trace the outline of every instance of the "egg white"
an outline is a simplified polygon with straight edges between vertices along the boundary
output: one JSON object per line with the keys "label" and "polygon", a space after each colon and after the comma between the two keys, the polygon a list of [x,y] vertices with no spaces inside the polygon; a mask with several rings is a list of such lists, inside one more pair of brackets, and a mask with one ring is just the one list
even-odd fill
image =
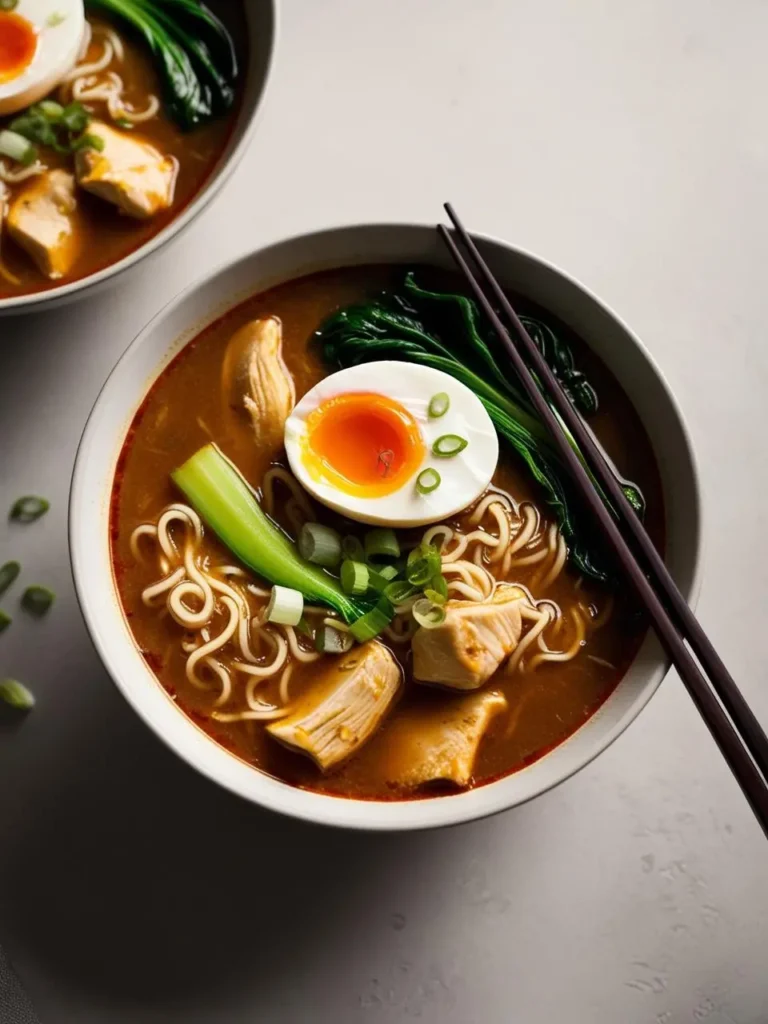
{"label": "egg white", "polygon": [[18,76],[0,84],[0,116],[10,115],[18,112],[43,98],[57,86],[65,74],[75,66],[84,36],[85,26],[84,0],[20,0],[14,12],[28,21],[37,32],[37,49],[28,67]]}
{"label": "egg white", "polygon": [[[489,485],[498,461],[498,438],[487,411],[474,393],[463,384],[441,371],[429,367],[397,361],[379,361],[344,369],[325,378],[303,396],[285,423],[285,446],[291,469],[304,488],[322,503],[352,519],[367,523],[397,527],[419,526],[439,521],[460,511],[473,503]],[[402,405],[418,423],[425,449],[423,462],[401,488],[391,494],[369,498],[346,494],[326,481],[313,479],[303,460],[303,442],[307,432],[307,418],[317,407],[338,394],[367,392],[384,395]],[[459,454],[450,458],[434,457],[431,452],[432,444],[443,434],[456,434],[468,440],[468,446]],[[427,467],[434,467],[440,475],[441,482],[437,489],[424,496],[416,490],[416,476]],[[447,414],[437,418],[429,418],[428,408],[431,397],[440,392],[448,393],[450,404]]]}

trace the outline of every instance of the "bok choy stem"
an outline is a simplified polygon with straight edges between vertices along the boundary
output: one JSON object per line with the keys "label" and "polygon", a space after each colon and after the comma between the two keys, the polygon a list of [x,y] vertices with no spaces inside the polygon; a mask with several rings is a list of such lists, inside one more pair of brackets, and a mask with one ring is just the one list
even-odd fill
{"label": "bok choy stem", "polygon": [[299,591],[307,601],[324,603],[336,611],[348,623],[354,622],[368,610],[369,604],[356,601],[344,593],[337,579],[300,557],[296,547],[262,510],[253,491],[237,469],[214,444],[209,444],[199,450],[170,476],[205,522],[238,559],[268,582]]}

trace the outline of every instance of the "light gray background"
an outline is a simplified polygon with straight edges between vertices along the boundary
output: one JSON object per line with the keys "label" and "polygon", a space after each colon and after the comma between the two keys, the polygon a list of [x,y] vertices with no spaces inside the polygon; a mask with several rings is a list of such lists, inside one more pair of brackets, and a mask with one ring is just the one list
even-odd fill
{"label": "light gray background", "polygon": [[708,543],[701,617],[758,713],[768,721],[765,608],[768,591],[765,412],[768,381],[768,236],[766,124],[768,5],[764,0],[388,0],[293,0],[285,3],[277,68],[258,137],[233,180],[184,238],[104,295],[71,308],[0,324],[0,505],[30,490],[52,497],[52,513],[33,528],[0,527],[0,558],[21,558],[25,580],[53,584],[60,598],[45,623],[17,620],[0,642],[0,672],[28,680],[40,698],[36,712],[0,736],[0,936],[46,1023],[129,1024],[160,1021],[389,1024],[418,1018],[429,1024],[677,1024],[763,1024],[768,1018],[768,867],[766,842],[677,678],[672,675],[629,733],[578,777],[528,806],[481,823],[430,834],[370,837],[310,829],[259,813],[197,777],[147,732],[113,689],[91,649],[74,598],[67,561],[66,502],[72,461],[87,412],[117,355],[170,295],[218,263],[283,234],[356,219],[435,219],[449,197],[472,228],[509,239],[567,268],[619,311],[646,341],[680,398],[698,448],[705,492]]}

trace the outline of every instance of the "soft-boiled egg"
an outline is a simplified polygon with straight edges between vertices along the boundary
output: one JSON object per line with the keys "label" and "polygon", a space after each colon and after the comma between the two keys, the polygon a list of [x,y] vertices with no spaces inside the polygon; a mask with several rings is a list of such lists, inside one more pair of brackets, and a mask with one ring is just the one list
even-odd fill
{"label": "soft-boiled egg", "polygon": [[[292,471],[304,488],[321,502],[348,517],[362,522],[402,527],[422,525],[445,518],[472,504],[488,486],[498,461],[498,437],[489,416],[478,397],[463,384],[439,370],[406,362],[382,361],[351,367],[328,376],[305,394],[292,411],[285,426],[285,446]],[[468,442],[456,455],[440,455],[432,450],[438,441],[438,451],[449,451],[460,445],[458,440]]]}
{"label": "soft-boiled egg", "polygon": [[41,99],[57,86],[65,74],[76,64],[85,33],[84,0],[21,0],[10,10],[0,9],[0,116],[13,114]]}

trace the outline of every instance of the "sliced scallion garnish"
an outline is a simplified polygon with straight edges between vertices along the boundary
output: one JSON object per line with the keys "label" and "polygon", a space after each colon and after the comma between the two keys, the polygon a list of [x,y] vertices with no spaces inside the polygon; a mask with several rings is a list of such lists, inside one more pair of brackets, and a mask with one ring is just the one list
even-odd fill
{"label": "sliced scallion garnish", "polygon": [[400,554],[400,546],[394,530],[390,528],[379,528],[368,531],[365,535],[365,554],[368,559],[375,558],[397,558]]}
{"label": "sliced scallion garnish", "polygon": [[304,599],[300,591],[275,584],[272,589],[270,600],[266,612],[267,621],[285,625],[297,626],[302,618]]}
{"label": "sliced scallion garnish", "polygon": [[417,592],[417,588],[406,581],[394,581],[387,586],[384,591],[385,596],[395,605],[399,605],[412,596]]}
{"label": "sliced scallion garnish", "polygon": [[346,630],[341,630],[326,624],[318,633],[316,639],[316,646],[318,650],[324,653],[335,654],[345,653],[349,651],[354,644],[354,638],[350,632]]}
{"label": "sliced scallion garnish", "polygon": [[21,567],[17,561],[9,561],[0,567],[0,596],[9,588],[19,575]]}
{"label": "sliced scallion garnish", "polygon": [[11,625],[12,621],[11,617],[7,613],[0,609],[0,634],[7,628]]}
{"label": "sliced scallion garnish", "polygon": [[342,551],[341,538],[337,531],[327,526],[315,522],[305,523],[301,530],[298,541],[299,551],[302,557],[315,564],[330,568],[337,566],[341,560]]}
{"label": "sliced scallion garnish", "polygon": [[434,603],[425,597],[415,602],[412,610],[412,614],[417,623],[424,628],[429,629],[435,628],[443,623],[446,617],[446,613],[445,608],[438,604]]}
{"label": "sliced scallion garnish", "polygon": [[25,523],[30,523],[36,520],[46,513],[50,509],[50,504],[46,499],[36,496],[23,496],[16,501],[11,508],[9,515],[10,519],[16,522]]}
{"label": "sliced scallion garnish", "polygon": [[342,540],[342,550],[344,558],[356,561],[363,561],[365,558],[365,550],[362,541],[357,537],[353,535],[345,535]]}
{"label": "sliced scallion garnish", "polygon": [[52,100],[47,99],[40,102],[38,105],[41,112],[48,120],[55,122],[59,122],[64,114],[64,107],[60,104]]}
{"label": "sliced scallion garnish", "polygon": [[0,154],[9,158],[25,166],[31,165],[37,157],[37,148],[23,135],[8,129],[0,131]]}
{"label": "sliced scallion garnish", "polygon": [[440,572],[442,562],[439,549],[435,545],[423,543],[409,553],[406,569],[406,577],[411,584],[419,588],[423,587]]}
{"label": "sliced scallion garnish", "polygon": [[363,562],[348,559],[342,562],[340,576],[342,588],[346,593],[355,596],[363,595],[367,590],[369,586],[370,572],[369,567]]}
{"label": "sliced scallion garnish", "polygon": [[446,578],[441,573],[437,573],[432,579],[430,583],[430,588],[441,597],[445,601],[448,597],[448,586]]}
{"label": "sliced scallion garnish", "polygon": [[430,401],[428,408],[428,413],[430,418],[440,418],[447,412],[450,406],[450,399],[448,393],[442,392],[434,395]]}
{"label": "sliced scallion garnish", "polygon": [[431,588],[425,588],[423,592],[425,598],[437,605],[444,605],[447,598],[437,591]]}
{"label": "sliced scallion garnish", "polygon": [[416,488],[419,493],[423,495],[429,494],[438,488],[441,482],[440,474],[434,468],[428,467],[420,472],[416,479]]}
{"label": "sliced scallion garnish", "polygon": [[23,593],[21,599],[21,604],[25,611],[37,617],[41,617],[49,610],[55,599],[55,595],[53,591],[46,587],[39,585],[30,585]]}
{"label": "sliced scallion garnish", "polygon": [[393,604],[383,595],[374,607],[350,625],[350,631],[356,640],[361,643],[373,638],[389,625],[394,613]]}
{"label": "sliced scallion garnish", "polygon": [[0,699],[12,707],[18,710],[30,710],[35,704],[35,697],[28,688],[16,680],[8,678],[0,681]]}
{"label": "sliced scallion garnish", "polygon": [[436,439],[432,446],[432,454],[440,458],[448,458],[453,457],[458,454],[466,448],[468,444],[467,440],[459,435],[455,434],[445,434]]}

